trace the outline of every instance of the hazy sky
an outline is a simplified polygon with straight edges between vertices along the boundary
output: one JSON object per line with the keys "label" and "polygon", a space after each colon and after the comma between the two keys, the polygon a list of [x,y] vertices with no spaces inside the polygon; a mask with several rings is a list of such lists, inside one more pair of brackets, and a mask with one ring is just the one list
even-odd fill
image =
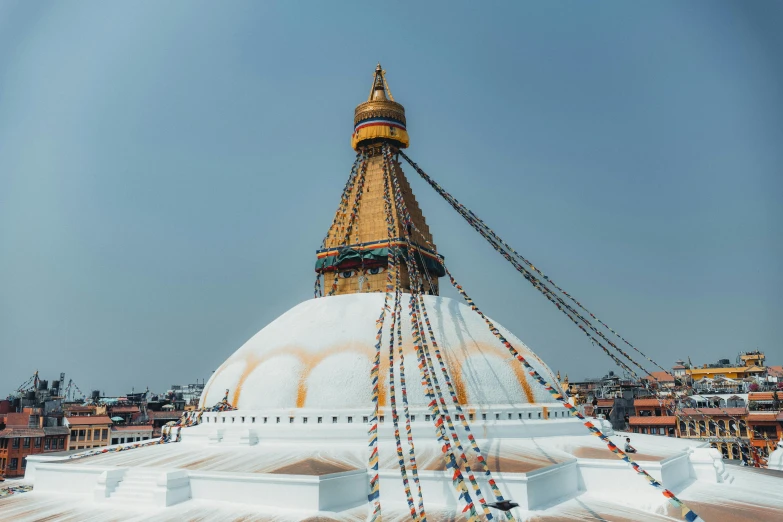
{"label": "hazy sky", "polygon": [[[49,380],[63,371],[85,392],[94,387],[115,394],[149,386],[155,391],[206,377],[261,327],[312,294],[314,255],[332,218],[353,159],[350,141],[354,105],[366,99],[375,63],[381,60],[396,99],[406,106],[412,158],[521,252],[610,324],[668,368],[680,356],[701,364],[756,348],[767,351],[769,363],[783,364],[782,243],[783,209],[783,4],[774,2],[492,3],[492,10],[471,3],[306,2],[0,2],[0,396],[15,388],[37,369]],[[568,320],[532,288],[409,169],[407,173],[442,254],[479,306],[531,346],[553,368],[580,379],[616,368]]]}

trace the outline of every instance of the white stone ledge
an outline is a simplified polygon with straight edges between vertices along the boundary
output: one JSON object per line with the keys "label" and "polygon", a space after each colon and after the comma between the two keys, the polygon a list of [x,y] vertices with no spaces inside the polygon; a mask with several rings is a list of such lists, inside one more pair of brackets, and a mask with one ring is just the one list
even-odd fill
{"label": "white stone ledge", "polygon": [[219,500],[247,504],[253,504],[288,509],[292,508],[319,511],[340,509],[346,506],[352,506],[366,501],[368,482],[367,470],[361,469],[316,476],[308,475],[300,475],[205,472],[192,471],[188,474],[190,478],[191,498],[201,500]]}

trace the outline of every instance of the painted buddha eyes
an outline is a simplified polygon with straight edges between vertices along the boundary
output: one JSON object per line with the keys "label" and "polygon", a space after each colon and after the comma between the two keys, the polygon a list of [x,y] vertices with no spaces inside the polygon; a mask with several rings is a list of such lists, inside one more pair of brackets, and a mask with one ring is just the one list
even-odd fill
{"label": "painted buddha eyes", "polygon": [[[351,278],[358,274],[358,270],[345,270],[340,272],[339,273],[339,277],[345,279]],[[375,275],[383,273],[386,269],[383,267],[373,267],[366,270],[366,273],[370,275]]]}

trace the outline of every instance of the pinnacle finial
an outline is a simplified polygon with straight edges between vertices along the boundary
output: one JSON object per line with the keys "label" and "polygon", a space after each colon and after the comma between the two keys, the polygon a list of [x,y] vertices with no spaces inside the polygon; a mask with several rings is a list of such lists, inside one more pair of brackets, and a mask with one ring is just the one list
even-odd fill
{"label": "pinnacle finial", "polygon": [[380,62],[378,62],[374,74],[374,78],[369,97],[368,96],[368,101],[377,100],[387,100],[391,96],[387,96],[387,88],[384,76],[384,72],[381,66]]}

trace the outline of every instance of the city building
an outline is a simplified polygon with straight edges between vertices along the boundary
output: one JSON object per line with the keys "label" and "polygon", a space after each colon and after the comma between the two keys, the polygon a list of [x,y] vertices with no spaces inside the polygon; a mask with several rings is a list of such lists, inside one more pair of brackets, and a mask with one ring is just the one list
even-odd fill
{"label": "city building", "polygon": [[182,417],[184,411],[168,410],[147,412],[151,423],[153,431],[153,436],[160,436],[162,427],[170,422],[175,422]]}
{"label": "city building", "polygon": [[704,364],[701,368],[693,367],[687,368],[685,374],[694,381],[699,381],[705,379],[710,379],[714,380],[720,378],[735,381],[741,380],[750,377],[758,377],[766,375],[767,370],[764,366],[765,356],[761,351],[741,353],[737,359],[737,363],[732,364],[729,359],[721,359],[715,364]]}
{"label": "city building", "polygon": [[81,403],[67,403],[62,406],[63,413],[65,417],[91,416],[96,414],[97,405],[85,405]]}
{"label": "city building", "polygon": [[151,424],[144,425],[116,425],[111,427],[111,444],[119,444],[143,441],[151,439],[153,435],[153,428]]}
{"label": "city building", "polygon": [[672,368],[672,372],[671,373],[675,379],[683,380],[686,376],[686,370],[687,368],[683,360],[678,360]]}
{"label": "city building", "polygon": [[113,424],[110,418],[105,415],[100,416],[76,416],[64,418],[64,424],[70,431],[70,437],[69,450],[73,450],[90,449],[98,447],[108,446],[110,442],[109,432]]}
{"label": "city building", "polygon": [[69,434],[69,429],[62,427],[45,427],[42,409],[26,407],[21,413],[11,412],[6,414],[6,426],[0,433],[0,475],[9,478],[20,477],[25,474],[28,456],[47,452],[62,451],[66,448]]}
{"label": "city building", "polygon": [[670,414],[673,410],[674,405],[672,400],[666,399],[658,399],[648,398],[646,399],[634,399],[634,405],[635,415],[630,417],[628,423],[631,431],[637,433],[655,435],[662,435],[672,437],[676,437],[676,417]]}
{"label": "city building", "polygon": [[744,448],[750,447],[750,442],[747,424],[747,410],[743,407],[728,407],[724,408],[710,407],[703,408],[684,408],[680,409],[681,417],[677,424],[677,436],[681,438],[699,439],[708,442],[722,453],[723,457],[729,459],[740,459]]}
{"label": "city building", "polygon": [[141,412],[140,408],[135,405],[115,405],[107,407],[107,415],[115,422],[122,422],[129,424],[139,416]]}
{"label": "city building", "polygon": [[184,407],[197,405],[201,395],[205,386],[205,381],[182,385],[172,385],[168,393],[169,396],[173,396],[172,401],[180,401],[184,403]]}
{"label": "city building", "polygon": [[670,373],[663,371],[655,371],[648,375],[642,377],[647,383],[649,387],[660,390],[667,389],[673,389],[675,386],[675,377]]}
{"label": "city building", "polygon": [[773,451],[777,442],[783,439],[783,390],[766,392],[752,392],[748,394],[748,412],[747,421],[750,440],[761,456],[766,457]]}

